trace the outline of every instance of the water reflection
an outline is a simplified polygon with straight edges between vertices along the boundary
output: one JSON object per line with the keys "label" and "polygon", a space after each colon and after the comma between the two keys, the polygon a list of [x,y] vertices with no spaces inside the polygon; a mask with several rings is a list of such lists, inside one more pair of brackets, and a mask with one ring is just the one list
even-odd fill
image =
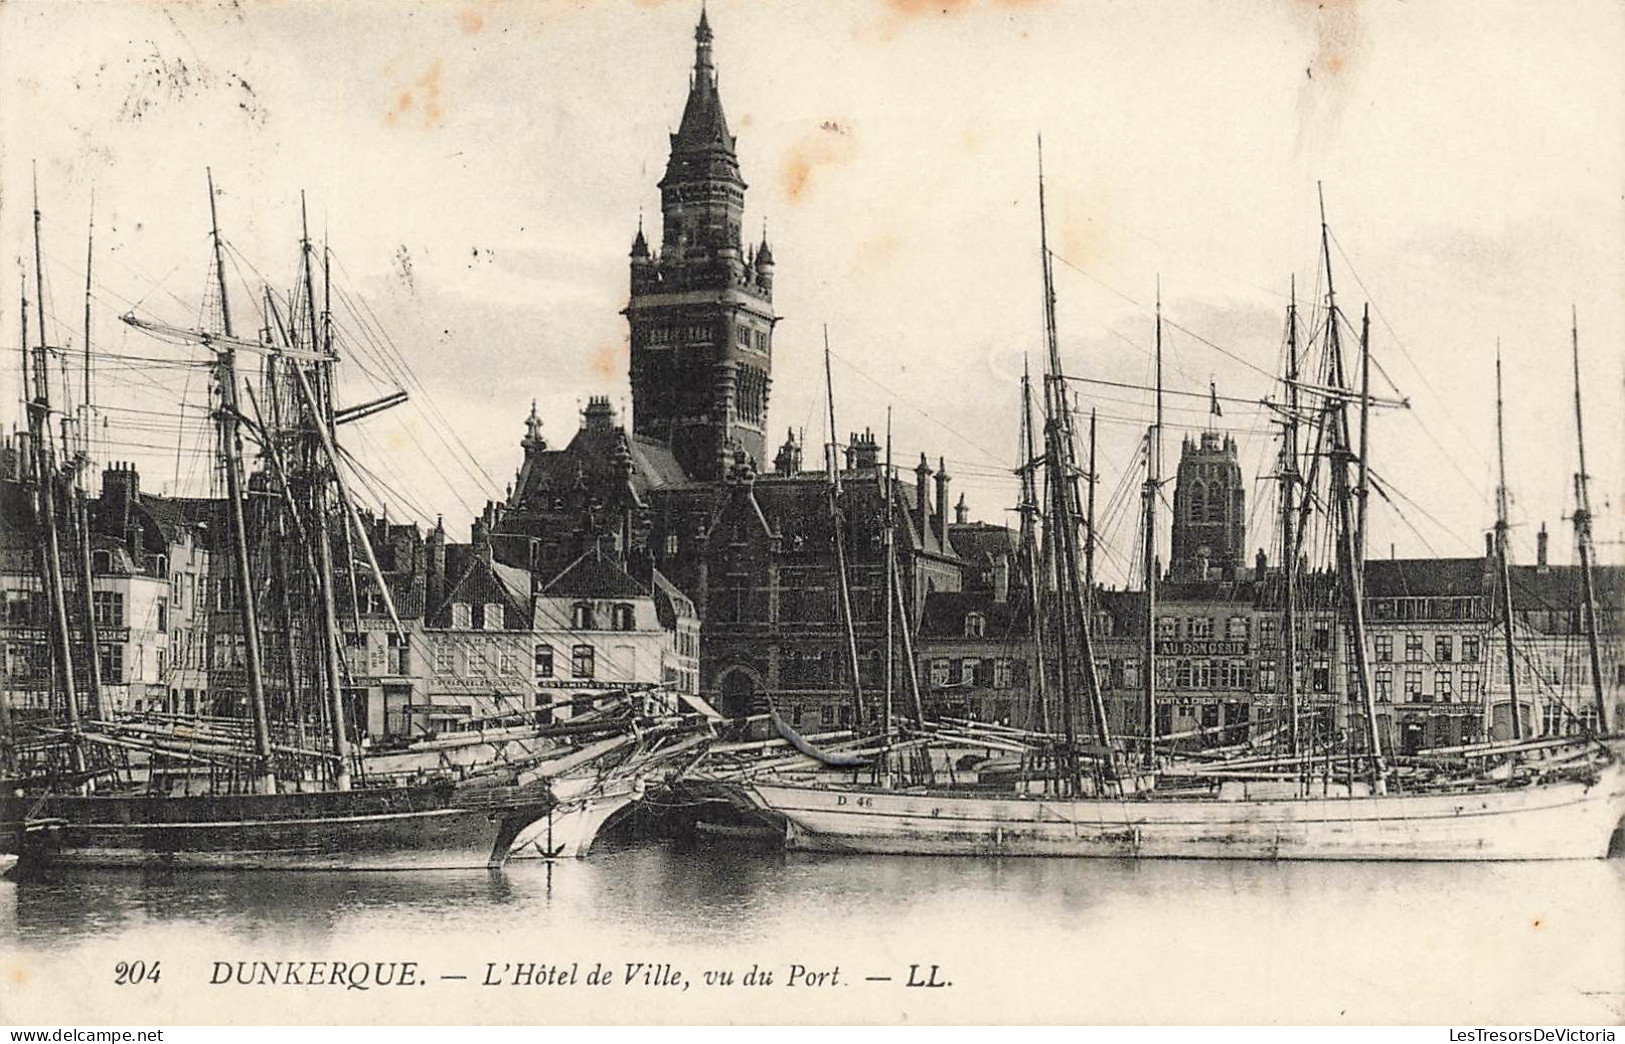
{"label": "water reflection", "polygon": [[[0,883],[0,952],[12,947],[64,957],[95,950],[106,938],[221,938],[240,949],[286,951],[305,943],[366,954],[378,938],[411,939],[407,958],[461,949],[479,960],[534,959],[677,959],[824,960],[896,970],[923,959],[975,970],[987,987],[1018,977],[1028,1011],[1103,1020],[1150,1018],[1159,1008],[1128,1005],[1152,983],[1175,983],[1224,1005],[1227,1020],[1330,1017],[1353,1003],[1388,1003],[1365,1017],[1445,1019],[1437,997],[1484,994],[1488,984],[1509,983],[1525,991],[1496,1002],[1560,1005],[1584,993],[1593,1015],[1624,1017],[1625,861],[1542,864],[1259,863],[1090,860],[830,857],[671,842],[626,842],[564,864],[515,863],[499,873],[321,873],[75,872],[52,879]],[[1317,991],[1342,998],[1336,1010],[1312,1007]]]}

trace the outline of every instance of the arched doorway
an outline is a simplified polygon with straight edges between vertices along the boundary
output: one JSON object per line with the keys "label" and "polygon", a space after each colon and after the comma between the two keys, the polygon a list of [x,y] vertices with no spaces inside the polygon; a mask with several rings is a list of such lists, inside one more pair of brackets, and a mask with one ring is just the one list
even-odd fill
{"label": "arched doorway", "polygon": [[754,672],[744,666],[734,666],[726,669],[718,678],[719,710],[727,718],[740,718],[748,715],[760,689],[760,680]]}

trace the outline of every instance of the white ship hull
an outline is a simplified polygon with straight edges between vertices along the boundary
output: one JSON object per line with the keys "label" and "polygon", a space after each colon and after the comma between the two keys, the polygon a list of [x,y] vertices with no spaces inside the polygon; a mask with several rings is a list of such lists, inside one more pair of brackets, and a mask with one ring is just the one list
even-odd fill
{"label": "white ship hull", "polygon": [[1617,761],[1605,767],[1596,782],[1555,782],[1532,786],[1453,793],[1228,800],[1212,796],[1152,795],[1122,799],[1079,799],[759,782],[743,783],[744,794],[755,806],[786,821],[786,845],[792,850],[843,853],[1160,858],[1452,861],[1594,859],[1607,856],[1610,839],[1625,814],[1625,767]]}
{"label": "white ship hull", "polygon": [[551,788],[559,802],[546,816],[534,822],[517,837],[511,850],[510,859],[564,859],[585,857],[601,829],[608,820],[641,796],[643,791],[641,779],[632,778],[613,780],[606,784],[587,777],[579,780],[569,779],[553,781]]}

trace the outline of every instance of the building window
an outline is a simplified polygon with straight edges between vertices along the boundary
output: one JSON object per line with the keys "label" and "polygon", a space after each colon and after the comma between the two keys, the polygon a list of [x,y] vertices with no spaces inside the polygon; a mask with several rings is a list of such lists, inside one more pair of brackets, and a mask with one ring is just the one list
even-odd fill
{"label": "building window", "polygon": [[100,679],[103,683],[112,684],[119,684],[123,682],[124,658],[124,648],[122,644],[104,644],[99,647]]}
{"label": "building window", "polygon": [[1405,702],[1420,702],[1422,690],[1422,672],[1418,670],[1408,670],[1405,673],[1404,692]]}
{"label": "building window", "polygon": [[1435,675],[1435,682],[1434,691],[1437,701],[1443,703],[1452,702],[1453,694],[1453,672],[1446,670],[1436,670]]}
{"label": "building window", "polygon": [[934,688],[940,688],[949,684],[949,660],[945,658],[935,658],[930,661],[930,685]]}
{"label": "building window", "polygon": [[93,602],[95,622],[98,627],[120,627],[124,625],[124,595],[120,592],[94,591]]}
{"label": "building window", "polygon": [[1393,636],[1388,634],[1378,634],[1373,637],[1375,661],[1381,663],[1388,663],[1393,661]]}
{"label": "building window", "polygon": [[1464,669],[1461,673],[1460,681],[1461,685],[1461,695],[1464,702],[1475,702],[1480,696],[1480,675],[1478,671],[1473,669]]}
{"label": "building window", "polygon": [[498,631],[503,629],[504,623],[504,607],[497,603],[485,603],[483,610],[483,630],[490,631]]}
{"label": "building window", "polygon": [[9,626],[28,626],[34,622],[36,601],[35,591],[8,589],[5,593],[5,610],[3,622]]}
{"label": "building window", "polygon": [[1313,628],[1312,647],[1315,651],[1323,652],[1329,651],[1331,647],[1331,627],[1329,622],[1323,621],[1316,621]]}
{"label": "building window", "polygon": [[1475,663],[1480,661],[1481,639],[1475,635],[1462,636],[1461,643],[1461,660],[1465,663]]}
{"label": "building window", "polygon": [[679,538],[677,533],[673,532],[666,535],[665,548],[666,556],[669,558],[677,556],[679,549]]}
{"label": "building window", "polygon": [[1265,647],[1274,647],[1277,641],[1278,629],[1278,620],[1272,616],[1267,616],[1260,619],[1259,624],[1259,643]]}
{"label": "building window", "polygon": [[1328,693],[1330,689],[1330,663],[1323,658],[1315,661],[1312,667],[1311,680],[1313,691],[1317,693]]}
{"label": "building window", "polygon": [[1209,639],[1213,637],[1215,628],[1213,619],[1208,617],[1192,617],[1188,624],[1189,630],[1188,637],[1195,639]]}
{"label": "building window", "polygon": [[513,649],[504,647],[499,650],[499,674],[509,676],[518,673],[517,654]]}
{"label": "building window", "polygon": [[1434,662],[1439,663],[1449,663],[1454,661],[1454,645],[1453,636],[1446,634],[1435,635],[1435,649]]}
{"label": "building window", "polygon": [[1423,646],[1422,635],[1413,633],[1406,635],[1406,663],[1419,663],[1423,661]]}
{"label": "building window", "polygon": [[978,683],[977,675],[981,661],[976,658],[961,658],[960,665],[960,679],[963,685],[973,685]]}
{"label": "building window", "polygon": [[572,607],[572,628],[576,630],[596,630],[593,607],[589,602],[577,602]]}
{"label": "building window", "polygon": [[455,668],[454,651],[449,645],[436,645],[433,651],[433,669],[437,674],[448,675],[454,672]]}
{"label": "building window", "polygon": [[985,636],[986,618],[982,613],[972,613],[966,614],[964,625],[964,636],[974,638],[981,638]]}
{"label": "building window", "polygon": [[1183,660],[1177,662],[1175,673],[1175,687],[1182,690],[1191,688],[1193,681],[1193,670],[1191,661]]}
{"label": "building window", "polygon": [[612,614],[613,628],[617,631],[630,631],[634,629],[634,609],[632,605],[624,603],[618,603],[613,607]]}
{"label": "building window", "polygon": [[482,645],[477,644],[470,647],[467,654],[468,676],[473,677],[484,677],[488,672],[488,649]]}
{"label": "building window", "polygon": [[1235,642],[1245,642],[1249,636],[1249,621],[1245,616],[1233,615],[1227,620],[1226,636],[1227,640]]}
{"label": "building window", "polygon": [[454,603],[452,607],[452,628],[460,630],[472,630],[472,607],[466,603]]}
{"label": "building window", "polygon": [[1391,703],[1393,696],[1393,674],[1391,670],[1384,669],[1376,671],[1375,678],[1375,691],[1377,702],[1382,703]]}
{"label": "building window", "polygon": [[594,677],[594,665],[595,650],[593,645],[574,645],[572,652],[572,677],[580,679],[590,679]]}
{"label": "building window", "polygon": [[1158,619],[1158,638],[1165,640],[1177,640],[1179,628],[1177,617],[1163,616]]}
{"label": "building window", "polygon": [[835,707],[829,704],[825,704],[820,707],[820,724],[824,726],[832,726],[835,722]]}
{"label": "building window", "polygon": [[539,678],[552,678],[554,673],[554,652],[550,646],[538,645],[534,651],[534,675]]}
{"label": "building window", "polygon": [[1258,662],[1258,683],[1260,691],[1270,693],[1276,691],[1277,681],[1277,668],[1275,659],[1263,659]]}
{"label": "building window", "polygon": [[1009,659],[999,658],[994,661],[993,678],[993,687],[1000,689],[1006,689],[1012,686],[1012,663]]}

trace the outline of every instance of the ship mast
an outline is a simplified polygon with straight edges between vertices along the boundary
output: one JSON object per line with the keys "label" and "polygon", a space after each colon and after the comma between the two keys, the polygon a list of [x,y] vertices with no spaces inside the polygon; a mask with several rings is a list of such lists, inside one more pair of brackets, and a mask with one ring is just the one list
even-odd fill
{"label": "ship mast", "polygon": [[893,728],[894,654],[894,593],[895,555],[893,515],[891,511],[890,497],[892,477],[892,426],[891,409],[888,405],[887,416],[885,467],[880,490],[886,509],[886,518],[883,532],[885,565],[884,585],[886,606],[884,667],[885,671],[882,743],[886,750],[887,772],[889,777],[889,751]]}
{"label": "ship mast", "polygon": [[1094,567],[1096,547],[1096,489],[1098,477],[1096,469],[1096,411],[1092,406],[1090,412],[1086,511],[1085,518],[1084,567],[1084,585],[1089,598],[1088,606],[1091,611],[1095,603]]}
{"label": "ship mast", "polygon": [[87,241],[84,320],[83,371],[83,401],[81,415],[80,449],[75,486],[76,525],[85,631],[85,642],[88,652],[88,683],[92,706],[98,719],[105,720],[111,717],[111,709],[104,695],[99,662],[100,646],[95,611],[93,584],[93,560],[90,543],[90,521],[86,490],[90,467],[91,405],[91,351],[93,230],[93,209]]}
{"label": "ship mast", "polygon": [[[1372,785],[1376,793],[1385,793],[1387,772],[1372,689],[1365,629],[1363,587],[1363,562],[1356,533],[1357,515],[1350,489],[1348,469],[1350,463],[1363,464],[1350,452],[1347,396],[1343,393],[1345,385],[1341,346],[1329,248],[1329,234],[1322,195],[1320,204],[1322,243],[1327,279],[1328,325],[1334,417],[1331,479],[1339,526],[1338,543],[1351,632],[1349,652],[1354,661],[1356,682],[1364,715],[1371,761]],[[1362,354],[1368,353],[1369,345],[1362,345]]]}
{"label": "ship mast", "polygon": [[1110,730],[1096,673],[1091,638],[1091,623],[1079,575],[1077,466],[1070,415],[1071,408],[1058,346],[1052,260],[1047,244],[1047,217],[1040,138],[1039,147],[1039,201],[1046,340],[1049,367],[1046,376],[1046,468],[1052,491],[1052,532],[1060,536],[1055,558],[1058,570],[1059,618],[1064,731],[1067,744],[1067,764],[1075,792],[1078,784],[1076,732],[1071,687],[1070,621],[1076,619],[1079,667],[1102,755],[1111,757]]}
{"label": "ship mast", "polygon": [[1508,491],[1505,466],[1504,415],[1500,350],[1497,344],[1496,363],[1496,414],[1498,459],[1497,514],[1494,541],[1498,582],[1501,598],[1502,633],[1510,699],[1511,734],[1513,739],[1521,739],[1523,732],[1518,692],[1513,627],[1514,616],[1510,576],[1509,553]]}
{"label": "ship mast", "polygon": [[1020,473],[1022,486],[1020,511],[1022,519],[1021,545],[1027,571],[1035,658],[1033,681],[1035,692],[1035,717],[1038,731],[1048,732],[1051,727],[1047,696],[1047,685],[1043,625],[1044,572],[1041,566],[1037,541],[1037,517],[1039,512],[1034,471],[1038,465],[1035,442],[1031,394],[1031,380],[1025,357],[1022,380],[1022,443],[1023,463]]}
{"label": "ship mast", "polygon": [[1369,427],[1370,397],[1369,302],[1363,306],[1360,340],[1361,348],[1361,389],[1359,413],[1359,437],[1357,482],[1355,491],[1358,514],[1356,538],[1359,561],[1364,563],[1367,547],[1367,528],[1369,493]]}
{"label": "ship mast", "polygon": [[1288,345],[1285,423],[1280,477],[1283,587],[1282,594],[1282,627],[1283,677],[1289,716],[1289,753],[1296,760],[1301,755],[1299,694],[1297,685],[1296,598],[1298,559],[1295,497],[1300,477],[1298,473],[1299,373],[1297,330],[1298,324],[1294,274],[1288,313]]}
{"label": "ship mast", "polygon": [[44,524],[46,593],[52,618],[52,637],[65,696],[70,755],[73,772],[82,775],[86,769],[81,737],[82,731],[66,604],[56,512],[57,475],[48,447],[50,413],[48,348],[45,327],[40,213],[36,178],[34,189],[33,223],[36,270],[36,309],[39,325],[38,343],[35,352],[34,398],[30,404],[29,417],[41,517]]}
{"label": "ship mast", "polygon": [[272,766],[270,733],[264,692],[257,604],[250,569],[250,559],[243,503],[237,376],[233,333],[212,172],[206,170],[209,191],[211,230],[221,309],[222,328],[225,338],[217,352],[216,374],[221,392],[221,404],[217,417],[226,475],[229,521],[237,585],[240,621],[244,631],[248,691],[259,771],[258,787],[262,794],[276,793],[276,777]]}
{"label": "ship mast", "polygon": [[1143,762],[1148,768],[1154,764],[1156,735],[1155,707],[1156,693],[1156,655],[1157,545],[1156,506],[1161,480],[1161,435],[1163,419],[1162,372],[1162,324],[1159,280],[1156,296],[1155,327],[1155,419],[1146,436],[1146,477],[1143,487],[1143,577],[1145,597],[1143,626],[1142,715],[1144,731]]}
{"label": "ship mast", "polygon": [[1593,571],[1592,518],[1589,502],[1588,477],[1586,467],[1577,325],[1577,310],[1571,308],[1571,342],[1575,384],[1574,398],[1578,455],[1578,470],[1575,476],[1576,502],[1573,520],[1580,557],[1585,630],[1595,705],[1598,717],[1598,735],[1610,735],[1607,705],[1603,689],[1596,620],[1596,604]]}
{"label": "ship mast", "polygon": [[[310,465],[311,505],[319,565],[322,600],[323,650],[331,729],[330,739],[335,765],[334,785],[338,791],[351,789],[351,756],[340,671],[340,642],[326,490],[326,472],[307,443],[307,460]],[[317,387],[313,391],[296,361],[292,364],[294,376],[305,402],[307,415],[320,441],[325,445],[329,437],[331,395],[330,390],[330,363],[319,360],[316,366]],[[308,349],[313,353],[320,354],[311,259],[311,247],[304,219],[303,196],[301,202],[302,232],[301,246],[307,315]],[[290,324],[297,330],[299,318],[295,315]],[[337,461],[332,459],[333,471],[337,470]]]}
{"label": "ship mast", "polygon": [[864,719],[861,683],[855,633],[846,567],[844,530],[839,509],[840,481],[840,470],[827,325],[824,328],[824,356],[830,441],[828,445],[829,491],[829,505],[837,558],[837,576],[840,606],[845,633],[849,669],[851,673],[854,720],[854,727],[861,728]]}

